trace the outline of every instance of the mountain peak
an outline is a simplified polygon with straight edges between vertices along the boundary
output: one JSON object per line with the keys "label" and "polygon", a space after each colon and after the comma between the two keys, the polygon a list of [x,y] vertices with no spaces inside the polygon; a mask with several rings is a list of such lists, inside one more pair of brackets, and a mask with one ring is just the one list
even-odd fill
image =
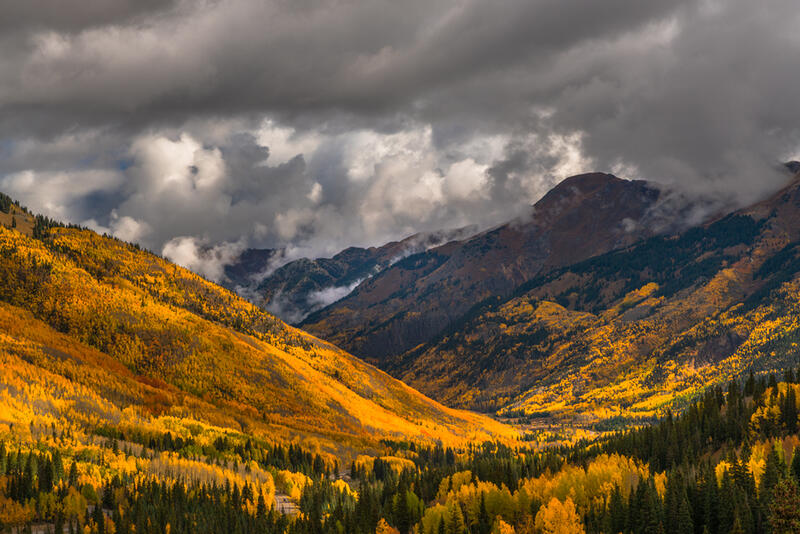
{"label": "mountain peak", "polygon": [[[660,191],[646,182],[624,180],[610,174],[597,172],[578,175],[564,180],[535,204],[529,214],[466,239],[433,249],[409,262],[399,262],[362,284],[345,298],[309,316],[301,324],[310,331],[344,345],[354,353],[386,366],[391,358],[429,340],[434,335],[447,328],[477,302],[489,295],[507,295],[519,285],[547,272],[627,245],[659,232],[649,222],[649,213],[659,199]],[[357,315],[350,312],[354,309],[361,310]]]}
{"label": "mountain peak", "polygon": [[628,182],[628,180],[624,180],[610,173],[596,172],[590,172],[571,176],[566,178],[556,185],[549,193],[560,194],[569,189],[574,190],[575,187],[580,191],[585,193],[613,183]]}
{"label": "mountain peak", "polygon": [[635,221],[641,219],[649,208],[654,205],[659,198],[660,190],[647,182],[639,180],[634,181],[622,179],[608,173],[594,172],[571,176],[558,184],[534,204],[533,221],[537,227],[559,227],[567,231],[571,227],[578,228],[588,225],[604,224],[614,226],[626,218]]}
{"label": "mountain peak", "polygon": [[592,196],[605,196],[624,189],[639,189],[646,188],[654,191],[657,190],[646,182],[639,180],[633,181],[620,178],[610,173],[592,172],[571,176],[563,180],[544,195],[534,206],[546,205],[556,199],[561,200],[568,198],[582,198]]}

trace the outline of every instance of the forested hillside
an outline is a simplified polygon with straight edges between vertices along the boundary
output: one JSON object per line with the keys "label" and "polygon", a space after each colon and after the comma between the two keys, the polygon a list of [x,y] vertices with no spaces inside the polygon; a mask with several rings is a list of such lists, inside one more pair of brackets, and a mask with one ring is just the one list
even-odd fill
{"label": "forested hillside", "polygon": [[[10,432],[0,440],[0,522],[27,532],[31,525],[45,525],[58,531],[97,533],[175,532],[408,534],[573,533],[794,533],[800,526],[800,446],[797,396],[800,390],[794,368],[786,370],[783,382],[763,375],[710,390],[679,416],[668,415],[654,426],[613,434],[597,441],[550,448],[520,442],[511,447],[495,442],[447,447],[426,445],[413,441],[383,441],[380,454],[356,457],[346,466],[294,446],[271,445],[248,436],[195,423],[181,429],[179,421],[163,422],[161,428],[118,429],[109,425],[90,436],[75,425],[59,429],[55,425],[31,424],[23,434]],[[297,501],[297,513],[283,514],[271,504],[277,491]]]}
{"label": "forested hillside", "polygon": [[495,297],[482,301],[436,339],[396,359],[391,372],[445,403],[548,419],[554,418],[604,429],[626,421],[651,419],[667,407],[682,408],[707,386],[743,376],[749,369],[768,371],[796,362],[798,335],[797,326],[800,264],[796,258],[800,236],[800,186],[796,181],[781,192],[759,204],[674,236],[657,236],[628,247],[553,271],[519,286],[510,298]]}
{"label": "forested hillside", "polygon": [[[446,409],[338,349],[294,329],[229,292],[132,245],[79,229],[53,226],[34,239],[13,230],[0,229],[0,299],[4,304],[6,343],[19,344],[24,351],[39,355],[41,361],[26,361],[64,375],[64,367],[93,353],[103,360],[98,370],[111,369],[106,387],[111,389],[116,375],[144,383],[172,400],[162,402],[157,394],[149,402],[145,394],[106,399],[122,406],[134,404],[155,415],[178,413],[188,404],[200,402],[210,409],[188,410],[193,416],[222,421],[239,429],[270,429],[285,435],[318,434],[359,439],[373,439],[398,433],[449,439],[483,432],[482,424],[501,428],[487,420]],[[69,345],[69,350],[54,348],[52,344]]]}

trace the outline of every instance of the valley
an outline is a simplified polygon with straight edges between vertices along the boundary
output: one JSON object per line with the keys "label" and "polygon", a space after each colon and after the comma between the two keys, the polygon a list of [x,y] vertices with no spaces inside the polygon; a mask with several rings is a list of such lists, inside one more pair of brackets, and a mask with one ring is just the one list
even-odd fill
{"label": "valley", "polygon": [[[434,238],[417,253],[402,241],[368,251],[350,250],[328,261],[291,263],[273,274],[303,302],[306,284],[320,268],[328,273],[311,291],[374,271],[341,300],[312,313],[302,327],[321,331],[330,317],[348,317],[360,340],[352,347],[384,346],[384,352],[352,355],[330,342],[288,324],[235,294],[133,244],[35,215],[8,198],[0,239],[0,524],[18,533],[28,529],[111,534],[119,532],[432,533],[647,532],[675,524],[678,532],[760,532],[791,515],[800,469],[797,396],[800,378],[796,347],[797,288],[796,244],[800,239],[800,180],[758,204],[687,227],[653,216],[660,192],[643,184],[594,173],[568,179],[536,205],[532,222],[516,222],[437,246]],[[378,329],[373,314],[411,304],[422,324],[416,346],[384,344],[388,333],[412,327],[403,312]],[[613,229],[574,228],[574,217],[589,207]],[[444,305],[452,314],[448,323],[426,320]],[[256,271],[272,255],[248,253]],[[401,289],[361,310],[389,287]]]}

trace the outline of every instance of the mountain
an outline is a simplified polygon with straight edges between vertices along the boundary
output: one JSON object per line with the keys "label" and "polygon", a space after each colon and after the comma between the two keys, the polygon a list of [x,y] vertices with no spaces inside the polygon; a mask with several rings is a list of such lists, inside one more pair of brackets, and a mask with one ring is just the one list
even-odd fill
{"label": "mountain", "polygon": [[644,238],[670,230],[691,214],[691,205],[686,205],[684,215],[661,211],[672,198],[646,182],[624,180],[609,174],[592,173],[572,177],[563,181],[534,205],[529,215],[463,240],[449,243],[406,258],[362,283],[343,299],[307,317],[301,324],[305,329],[342,346],[351,352],[381,366],[391,367],[393,358],[429,341],[456,322],[477,303],[489,297],[510,295],[517,286],[541,274],[633,243]]}
{"label": "mountain", "polygon": [[312,313],[346,296],[359,284],[404,258],[454,240],[462,239],[476,233],[477,228],[470,226],[453,230],[419,233],[399,241],[391,242],[380,247],[361,248],[350,247],[330,258],[309,259],[305,258],[291,261],[277,268],[271,266],[281,261],[284,252],[268,249],[246,249],[234,264],[226,266],[227,286],[290,323],[297,323]]}
{"label": "mountain", "polygon": [[675,235],[661,235],[543,274],[517,287],[510,297],[495,297],[482,301],[439,336],[395,359],[389,367],[395,375],[447,404],[465,406],[604,425],[614,421],[649,418],[668,407],[681,408],[710,385],[724,383],[751,370],[763,372],[796,365],[800,323],[800,174],[784,189],[762,202]]}
{"label": "mountain", "polygon": [[136,246],[80,228],[60,226],[45,218],[35,217],[15,206],[1,206],[18,220],[15,228],[0,227],[0,356],[3,361],[0,377],[0,435],[5,425],[41,425],[59,421],[91,434],[110,426],[117,432],[159,426],[165,419],[174,428],[200,423],[275,442],[298,441],[320,443],[328,450],[362,448],[383,439],[409,438],[450,442],[481,437],[513,436],[511,429],[482,416],[446,408],[338,348],[290,326],[234,294]]}
{"label": "mountain", "polygon": [[225,265],[223,285],[233,290],[238,290],[244,292],[249,291],[256,281],[261,279],[269,273],[271,269],[272,262],[281,257],[283,251],[274,249],[251,249],[244,250],[237,258],[235,262]]}
{"label": "mountain", "polygon": [[[475,306],[415,359],[434,388],[472,368],[471,380],[491,394],[498,394],[488,374],[539,376],[533,387],[503,404],[506,415],[527,427],[521,441],[508,427],[480,415],[447,409],[333,346],[289,326],[229,292],[134,246],[78,228],[66,228],[0,200],[0,527],[11,532],[171,532],[177,534],[251,533],[500,532],[795,532],[799,513],[800,451],[797,362],[777,376],[759,371],[793,359],[800,337],[800,230],[800,175],[794,184],[762,203],[672,236],[661,235],[538,275],[504,297],[494,297]],[[622,432],[604,432],[619,416],[664,414],[663,418]],[[606,416],[592,431],[554,425],[562,414],[587,424]],[[519,366],[520,355],[541,363],[540,368]],[[677,415],[659,409],[667,406],[683,408]],[[693,377],[691,403],[684,383]]]}

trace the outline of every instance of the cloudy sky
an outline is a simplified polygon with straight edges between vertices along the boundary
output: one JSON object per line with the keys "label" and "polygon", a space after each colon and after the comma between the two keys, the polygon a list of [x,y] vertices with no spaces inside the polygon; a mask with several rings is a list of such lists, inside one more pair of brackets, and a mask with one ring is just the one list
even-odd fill
{"label": "cloudy sky", "polygon": [[560,179],[580,171],[600,170],[745,202],[780,186],[776,163],[800,154],[800,13],[795,0],[657,0],[419,0],[3,0],[0,13],[0,189],[40,212],[133,240],[203,271],[196,258],[200,247],[213,247],[224,260],[246,246],[288,247],[293,255],[327,255],[345,246],[379,244],[417,231],[497,223],[519,213]]}

